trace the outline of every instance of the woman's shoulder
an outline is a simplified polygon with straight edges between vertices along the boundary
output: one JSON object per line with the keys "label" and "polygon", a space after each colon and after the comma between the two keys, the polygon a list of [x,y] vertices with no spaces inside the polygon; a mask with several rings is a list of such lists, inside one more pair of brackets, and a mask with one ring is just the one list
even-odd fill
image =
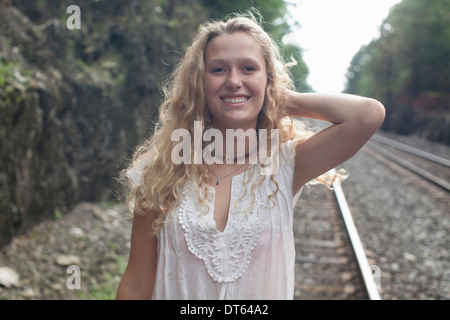
{"label": "woman's shoulder", "polygon": [[133,165],[125,172],[126,176],[130,179],[134,186],[138,187],[142,185],[143,183],[143,175],[147,166],[152,163],[152,161],[151,157],[147,155],[144,155],[134,161]]}
{"label": "woman's shoulder", "polygon": [[280,151],[282,156],[283,156],[287,159],[285,160],[290,160],[294,158],[296,153],[296,147],[299,142],[299,139],[290,139],[281,143]]}

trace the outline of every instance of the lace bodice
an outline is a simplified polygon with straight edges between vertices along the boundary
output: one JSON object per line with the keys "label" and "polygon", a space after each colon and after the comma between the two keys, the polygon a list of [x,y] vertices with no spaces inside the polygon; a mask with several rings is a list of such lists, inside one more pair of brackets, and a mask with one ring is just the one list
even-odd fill
{"label": "lace bodice", "polygon": [[[207,204],[210,209],[205,215],[198,214],[202,211],[196,198],[188,195],[194,192],[192,185],[184,191],[182,203],[179,208],[178,214],[179,222],[184,229],[189,251],[203,261],[210,276],[217,282],[232,282],[243,275],[251,259],[251,252],[257,246],[260,235],[261,227],[259,209],[261,203],[259,195],[252,195],[249,189],[243,198],[236,192],[232,192],[230,202],[231,203],[226,228],[221,232],[217,230],[213,215],[215,196],[215,188],[209,188],[211,193],[207,200]],[[249,173],[254,174],[255,167],[248,172],[232,178],[232,190],[242,188],[245,175]],[[254,183],[256,179],[252,179],[250,183]]]}

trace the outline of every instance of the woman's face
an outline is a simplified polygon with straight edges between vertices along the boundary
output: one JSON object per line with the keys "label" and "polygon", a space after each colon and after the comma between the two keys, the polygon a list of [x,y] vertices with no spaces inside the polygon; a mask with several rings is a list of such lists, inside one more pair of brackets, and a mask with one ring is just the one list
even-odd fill
{"label": "woman's face", "polygon": [[205,49],[205,74],[204,81],[207,105],[212,115],[213,126],[221,130],[241,128],[245,130],[256,127],[258,114],[263,105],[267,80],[266,65],[263,55],[263,50],[250,36],[243,32],[236,32],[232,34],[222,34],[210,40]]}

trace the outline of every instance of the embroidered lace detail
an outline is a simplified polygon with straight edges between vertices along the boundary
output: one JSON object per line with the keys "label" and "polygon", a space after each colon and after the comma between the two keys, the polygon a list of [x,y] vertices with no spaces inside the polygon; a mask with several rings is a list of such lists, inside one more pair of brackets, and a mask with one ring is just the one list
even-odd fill
{"label": "embroidered lace detail", "polygon": [[204,262],[209,275],[217,282],[231,282],[241,277],[245,272],[251,260],[251,253],[257,245],[260,237],[261,227],[259,212],[260,212],[261,200],[258,190],[254,190],[255,197],[253,202],[250,187],[255,181],[246,181],[247,193],[242,199],[238,192],[242,190],[244,175],[238,175],[233,178],[229,213],[226,227],[223,232],[218,231],[213,217],[215,197],[213,193],[207,200],[210,209],[207,214],[200,215],[203,209],[199,207],[196,196],[186,188],[183,195],[183,200],[179,208],[178,216],[179,222],[184,230],[189,251]]}

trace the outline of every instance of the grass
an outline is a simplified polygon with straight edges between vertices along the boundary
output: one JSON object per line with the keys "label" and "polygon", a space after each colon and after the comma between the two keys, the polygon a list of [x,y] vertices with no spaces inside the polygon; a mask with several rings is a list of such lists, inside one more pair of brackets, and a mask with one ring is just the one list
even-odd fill
{"label": "grass", "polygon": [[108,273],[104,274],[100,282],[92,284],[90,288],[87,292],[79,291],[78,295],[81,300],[114,300],[116,295],[117,288],[121,279],[121,277],[124,272],[126,268],[127,262],[123,256],[119,256],[116,263],[116,267],[113,273]]}

